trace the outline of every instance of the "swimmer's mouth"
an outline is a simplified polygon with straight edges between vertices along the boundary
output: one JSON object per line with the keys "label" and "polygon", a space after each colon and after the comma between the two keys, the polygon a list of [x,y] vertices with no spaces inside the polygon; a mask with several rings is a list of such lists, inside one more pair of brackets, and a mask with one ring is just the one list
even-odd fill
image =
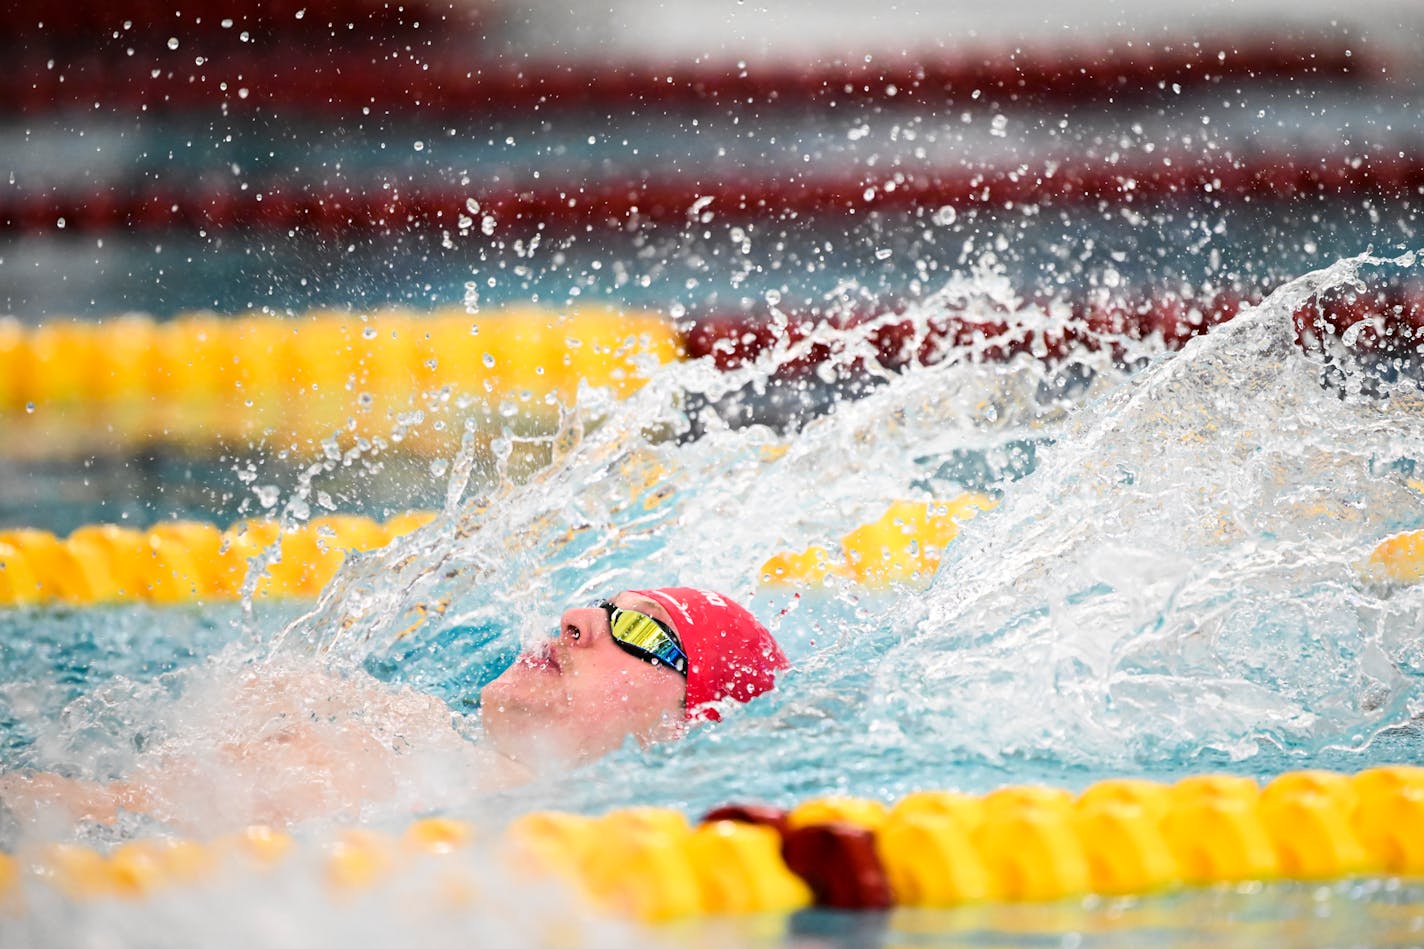
{"label": "swimmer's mouth", "polygon": [[546,645],[535,651],[522,654],[518,661],[525,666],[536,671],[547,671],[560,672],[561,668],[555,656],[551,646]]}

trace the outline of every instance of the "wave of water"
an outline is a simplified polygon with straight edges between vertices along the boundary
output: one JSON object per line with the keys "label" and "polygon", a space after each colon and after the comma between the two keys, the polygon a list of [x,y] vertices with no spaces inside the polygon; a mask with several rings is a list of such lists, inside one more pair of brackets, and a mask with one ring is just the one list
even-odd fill
{"label": "wave of water", "polygon": [[[1227,766],[1249,771],[1315,763],[1346,767],[1417,752],[1424,587],[1392,588],[1365,581],[1356,566],[1384,535],[1424,524],[1424,496],[1410,481],[1424,457],[1424,404],[1414,377],[1297,346],[1291,315],[1307,299],[1335,289],[1412,277],[1416,262],[1359,257],[1295,280],[1230,324],[1170,355],[1144,341],[1125,352],[1087,346],[1057,364],[1022,355],[1004,363],[983,358],[989,345],[946,352],[938,363],[892,374],[792,433],[725,423],[715,407],[767,387],[778,370],[819,342],[835,351],[822,382],[862,370],[871,351],[866,331],[829,331],[727,374],[700,362],[662,367],[626,402],[586,390],[552,436],[536,438],[554,461],[526,481],[504,476],[501,462],[525,447],[508,434],[489,463],[470,449],[454,462],[443,515],[414,535],[352,560],[309,612],[290,622],[263,608],[244,614],[240,639],[195,669],[116,681],[73,704],[58,728],[28,721],[42,735],[27,761],[99,778],[184,757],[201,761],[214,787],[187,800],[204,827],[243,821],[241,784],[271,778],[212,752],[266,726],[245,710],[244,691],[304,674],[357,681],[358,708],[326,715],[321,726],[402,750],[382,805],[344,797],[332,808],[339,818],[397,822],[425,809],[505,816],[536,805],[594,810],[637,802],[700,808],[738,797],[787,802],[832,790],[888,797],[927,785],[977,789],[1011,780],[1083,781],[1108,774]],[[457,729],[478,744],[478,690],[521,646],[550,632],[562,606],[617,589],[677,582],[721,587],[749,602],[775,629],[797,666],[776,692],[673,745],[627,749],[571,775],[547,777],[516,795],[481,796],[457,744],[418,737]],[[968,488],[996,493],[1000,507],[965,526],[929,590],[870,591],[839,584],[800,596],[759,586],[758,567],[773,552],[833,541],[898,498],[948,496]],[[1003,281],[981,273],[957,279],[907,315],[924,333],[945,310],[981,310],[1024,331],[1067,328],[1072,314],[1021,302]],[[325,471],[318,465],[294,492],[286,511],[299,512]]]}
{"label": "wave of water", "polygon": [[[701,405],[766,379],[800,351],[783,351],[727,377],[699,364],[666,368],[628,403],[584,400],[554,439],[556,462],[527,484],[507,483],[474,501],[457,478],[444,519],[349,570],[282,640],[349,666],[398,653],[418,667],[420,650],[454,630],[485,631],[458,664],[487,663],[549,630],[561,605],[629,586],[689,581],[729,589],[771,620],[799,666],[780,693],[675,747],[626,752],[594,768],[606,793],[579,782],[575,804],[608,807],[628,798],[698,806],[736,795],[786,800],[830,789],[885,794],[926,784],[984,784],[1032,767],[1100,773],[1286,758],[1301,763],[1339,752],[1365,763],[1376,735],[1407,733],[1421,702],[1414,636],[1424,616],[1424,591],[1375,586],[1357,568],[1383,536],[1424,524],[1424,495],[1409,482],[1424,455],[1424,403],[1410,375],[1383,382],[1377,366],[1301,349],[1290,317],[1301,304],[1329,290],[1410,276],[1415,261],[1359,257],[1298,279],[1228,325],[1133,374],[1096,352],[1078,352],[1070,370],[1026,357],[1000,364],[957,351],[939,364],[888,377],[865,398],[844,402],[788,439],[762,427],[729,428],[708,411],[688,419],[689,392]],[[798,599],[758,587],[758,565],[773,551],[833,540],[898,498],[950,494],[969,487],[996,492],[1004,503],[963,531],[929,592],[874,593],[841,586]],[[1019,303],[991,280],[961,281],[911,315],[925,324],[947,304],[1015,312],[1019,324],[1067,319]],[[864,337],[835,336],[842,367],[864,358]],[[458,646],[444,645],[435,662],[450,662]],[[691,442],[676,438],[694,425],[703,433]]]}
{"label": "wave of water", "polygon": [[[1362,257],[1293,281],[1270,299],[1078,412],[1031,478],[1005,493],[1003,507],[960,540],[929,593],[925,618],[876,670],[880,712],[917,740],[962,744],[984,756],[1044,752],[1102,767],[1220,752],[1243,759],[1270,745],[1303,757],[1337,746],[1356,748],[1423,711],[1415,639],[1424,617],[1424,590],[1380,588],[1362,579],[1359,565],[1383,536],[1424,524],[1424,493],[1408,483],[1424,456],[1424,400],[1414,379],[1379,385],[1373,366],[1309,355],[1296,342],[1291,313],[1328,288],[1372,281],[1415,264]],[[922,712],[907,716],[891,696],[895,683],[908,683]]]}

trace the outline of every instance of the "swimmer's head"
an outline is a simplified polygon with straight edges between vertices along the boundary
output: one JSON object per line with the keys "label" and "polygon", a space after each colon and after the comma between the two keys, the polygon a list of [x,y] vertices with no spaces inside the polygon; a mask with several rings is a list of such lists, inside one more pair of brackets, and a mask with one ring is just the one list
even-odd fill
{"label": "swimmer's head", "polygon": [[[570,609],[562,614],[558,636],[525,655],[485,688],[480,702],[487,736],[502,753],[521,761],[594,758],[620,746],[630,734],[644,744],[681,735],[689,720],[720,718],[713,704],[728,698],[744,702],[773,687],[776,673],[789,663],[770,633],[744,608],[716,593],[687,587],[622,592],[604,604]],[[641,614],[657,622],[644,624],[624,611]]]}
{"label": "swimmer's head", "polygon": [[713,704],[727,698],[745,702],[774,687],[776,672],[789,667],[789,662],[768,630],[747,610],[730,599],[714,592],[684,586],[630,592],[650,599],[663,607],[677,630],[689,659],[684,709],[688,719],[720,719]]}

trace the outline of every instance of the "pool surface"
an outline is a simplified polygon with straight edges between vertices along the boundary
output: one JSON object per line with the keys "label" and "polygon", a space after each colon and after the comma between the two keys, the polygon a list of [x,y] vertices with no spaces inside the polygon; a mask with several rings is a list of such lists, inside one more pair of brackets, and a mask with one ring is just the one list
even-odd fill
{"label": "pool surface", "polygon": [[[1004,91],[928,103],[869,85],[834,106],[818,99],[711,102],[693,80],[655,108],[622,100],[470,115],[431,111],[345,113],[334,102],[136,108],[133,90],[94,114],[28,105],[8,110],[0,134],[18,156],[0,208],[0,370],[32,329],[141,311],[161,328],[209,311],[224,326],[246,315],[309,342],[334,311],[368,341],[446,318],[491,350],[501,319],[560,337],[513,390],[447,377],[383,403],[374,383],[312,374],[302,386],[240,384],[210,425],[209,406],[164,401],[163,368],[228,363],[169,342],[132,401],[173,421],[142,433],[89,402],[6,397],[15,376],[0,380],[0,562],[8,529],[36,527],[61,536],[93,522],[141,530],[185,518],[226,528],[265,517],[291,537],[322,514],[435,515],[384,544],[354,553],[315,595],[290,596],[256,574],[294,569],[256,547],[255,572],[223,597],[0,605],[0,772],[34,769],[98,783],[189,767],[201,783],[163,818],[122,812],[114,822],[0,809],[0,851],[18,855],[18,884],[0,863],[0,945],[369,945],[471,937],[488,945],[926,946],[1424,945],[1424,895],[1416,878],[1371,872],[1308,882],[1254,879],[1123,896],[984,901],[946,908],[688,914],[654,925],[599,911],[575,892],[580,884],[512,871],[501,848],[522,819],[665,808],[692,819],[726,803],[790,809],[821,798],[892,803],[946,789],[979,798],[1005,786],[1043,786],[1076,794],[1111,778],[1170,783],[1204,774],[1244,777],[1424,764],[1424,582],[1380,572],[1377,551],[1393,538],[1424,530],[1424,274],[1419,251],[1418,68],[1388,41],[1391,18],[1371,6],[1364,35],[1314,32],[1282,50],[1319,49],[1320,69],[1262,65],[1203,80],[1176,61],[1157,31],[1072,62],[1120,84],[1070,96]],[[567,605],[631,588],[686,584],[726,590],[768,623],[793,662],[777,688],[720,721],[509,790],[481,791],[480,691],[524,649],[550,635]],[[254,736],[284,745],[288,725],[376,748],[391,780],[362,790],[325,787],[323,805],[283,829],[293,843],[279,860],[246,830],[266,815],[262,796],[300,787],[310,761],[238,751]],[[899,503],[983,497],[916,574],[857,571],[849,537]],[[634,356],[607,375],[576,368],[605,345],[578,338],[613,312],[652,320],[666,333],[660,358]],[[158,886],[154,839],[198,842],[183,886]],[[400,378],[436,378],[458,361],[453,348],[391,363]],[[442,857],[415,854],[412,827],[469,829]],[[214,70],[243,60],[222,42],[181,32],[182,57],[213,57]],[[825,548],[820,577],[776,576],[769,559]],[[1119,92],[1145,61],[1174,78]],[[417,42],[413,62],[453,62],[451,49]],[[57,31],[51,40],[62,69],[83,70]],[[1241,312],[1205,331],[1220,299]],[[885,556],[926,557],[924,536]],[[1005,61],[1059,62],[1015,48]]]}

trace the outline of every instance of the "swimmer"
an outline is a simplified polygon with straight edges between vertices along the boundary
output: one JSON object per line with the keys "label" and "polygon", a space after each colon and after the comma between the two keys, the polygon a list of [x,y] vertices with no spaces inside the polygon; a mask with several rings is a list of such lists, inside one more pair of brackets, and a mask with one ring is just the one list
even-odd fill
{"label": "swimmer", "polygon": [[788,666],[786,658],[768,631],[745,609],[720,594],[689,588],[627,591],[610,600],[563,612],[559,634],[537,651],[525,654],[481,693],[482,716],[486,735],[498,752],[519,763],[533,764],[541,759],[576,760],[598,757],[620,746],[630,734],[644,745],[680,736],[689,722],[718,719],[715,703],[729,698],[745,702],[773,687],[776,672]]}
{"label": "swimmer", "polygon": [[[61,812],[67,819],[111,823],[123,812],[146,814],[182,829],[207,831],[253,823],[284,824],[315,817],[356,816],[370,804],[394,800],[410,770],[424,770],[426,783],[492,792],[520,785],[538,774],[595,760],[633,739],[643,746],[676,739],[699,722],[720,720],[718,706],[726,701],[746,702],[774,687],[776,674],[789,664],[771,634],[743,607],[715,592],[679,587],[626,591],[591,605],[564,610],[557,634],[521,656],[480,693],[483,742],[465,741],[448,707],[433,695],[389,687],[369,678],[249,667],[205,702],[222,720],[202,733],[222,736],[207,748],[146,755],[126,779],[105,784],[75,781],[48,773],[0,774],[0,799],[22,825],[33,827]],[[405,805],[420,809],[433,803],[406,797]]]}

